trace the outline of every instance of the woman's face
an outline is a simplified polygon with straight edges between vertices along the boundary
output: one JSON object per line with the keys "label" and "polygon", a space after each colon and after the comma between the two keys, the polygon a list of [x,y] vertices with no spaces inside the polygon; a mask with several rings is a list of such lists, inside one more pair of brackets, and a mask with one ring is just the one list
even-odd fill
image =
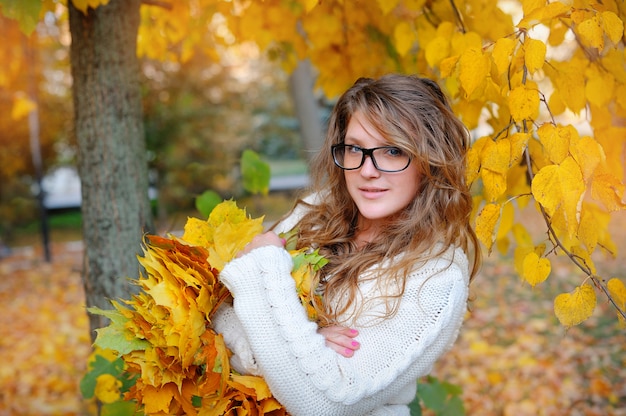
{"label": "woman's face", "polygon": [[[406,207],[417,195],[420,179],[416,165],[413,160],[406,169],[398,172],[381,172],[374,166],[371,157],[366,157],[362,166],[356,170],[344,170],[345,179],[348,191],[358,208],[359,212],[359,226],[361,230],[367,229],[374,232],[386,221]],[[369,121],[358,112],[351,117],[346,133],[345,144],[357,146],[368,149],[382,146],[391,145],[369,122]]]}

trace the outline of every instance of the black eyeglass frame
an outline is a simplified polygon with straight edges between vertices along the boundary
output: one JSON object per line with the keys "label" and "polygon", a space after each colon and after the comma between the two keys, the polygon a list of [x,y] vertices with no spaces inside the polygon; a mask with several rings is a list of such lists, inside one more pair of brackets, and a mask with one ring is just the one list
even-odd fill
{"label": "black eyeglass frame", "polygon": [[[393,173],[400,172],[407,169],[410,164],[413,158],[409,155],[407,164],[402,169],[390,170],[381,169],[378,165],[375,158],[373,154],[374,151],[380,149],[397,149],[401,151],[403,150],[395,146],[383,146],[371,148],[363,148],[359,146],[353,145],[342,144],[331,145],[331,152],[335,165],[343,170],[356,170],[362,167],[365,161],[365,157],[369,156],[372,161],[375,168],[379,171],[389,173]],[[361,151],[362,157],[361,161],[357,167],[351,168],[347,168],[342,166],[337,159],[336,152],[337,149],[343,149],[345,154],[345,149],[349,147],[357,148]]]}

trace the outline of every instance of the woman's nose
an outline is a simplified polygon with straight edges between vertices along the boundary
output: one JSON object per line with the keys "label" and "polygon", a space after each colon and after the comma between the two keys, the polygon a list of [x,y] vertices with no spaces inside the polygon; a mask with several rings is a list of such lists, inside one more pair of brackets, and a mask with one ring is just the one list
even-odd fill
{"label": "woman's nose", "polygon": [[361,165],[360,171],[361,175],[367,177],[376,177],[380,175],[380,171],[376,168],[372,159],[371,156],[367,156],[364,161],[362,167]]}

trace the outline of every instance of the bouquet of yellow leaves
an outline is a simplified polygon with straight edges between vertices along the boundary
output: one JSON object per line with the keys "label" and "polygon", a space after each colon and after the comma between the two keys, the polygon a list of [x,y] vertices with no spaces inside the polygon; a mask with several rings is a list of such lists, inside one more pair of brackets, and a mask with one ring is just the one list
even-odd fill
{"label": "bouquet of yellow leaves", "polygon": [[[232,201],[226,201],[216,206],[206,221],[194,218],[188,218],[182,238],[149,236],[145,239],[144,256],[137,258],[146,271],[136,282],[141,291],[130,300],[113,301],[114,310],[90,308],[90,312],[106,316],[112,321],[108,326],[97,330],[96,349],[89,372],[81,382],[84,397],[97,397],[110,414],[184,415],[223,415],[233,411],[240,415],[286,415],[285,408],[273,397],[262,377],[237,374],[229,365],[230,353],[221,335],[212,330],[210,319],[221,303],[231,296],[219,280],[220,270],[256,235],[263,231],[262,218],[252,219]],[[314,302],[320,302],[319,296],[310,294],[310,282],[313,274],[327,262],[315,251],[289,249],[296,244],[288,241],[287,248],[295,261],[292,275],[296,282],[297,292],[311,320],[315,320]]]}

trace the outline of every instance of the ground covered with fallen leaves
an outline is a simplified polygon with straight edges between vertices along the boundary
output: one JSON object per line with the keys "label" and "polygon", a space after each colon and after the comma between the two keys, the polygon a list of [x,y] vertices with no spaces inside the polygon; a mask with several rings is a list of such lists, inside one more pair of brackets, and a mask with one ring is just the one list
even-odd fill
{"label": "ground covered with fallen leaves", "polygon": [[[532,289],[516,277],[510,260],[494,255],[487,258],[481,273],[473,283],[472,310],[453,349],[436,365],[433,375],[461,387],[467,414],[484,416],[577,415],[626,416],[626,330],[619,327],[614,313],[599,294],[599,307],[591,318],[581,325],[567,330],[560,326],[552,312],[552,299],[560,292],[573,289],[580,281],[580,276],[565,262],[555,264],[550,280]],[[93,407],[81,399],[78,384],[86,367],[90,341],[81,280],[82,247],[80,242],[55,243],[52,248],[52,264],[42,261],[43,255],[38,247],[15,248],[10,255],[0,260],[0,416],[19,415],[93,415]],[[599,259],[598,268],[608,277],[626,278],[626,265],[617,260]],[[626,251],[626,245],[619,243],[622,257]]]}

